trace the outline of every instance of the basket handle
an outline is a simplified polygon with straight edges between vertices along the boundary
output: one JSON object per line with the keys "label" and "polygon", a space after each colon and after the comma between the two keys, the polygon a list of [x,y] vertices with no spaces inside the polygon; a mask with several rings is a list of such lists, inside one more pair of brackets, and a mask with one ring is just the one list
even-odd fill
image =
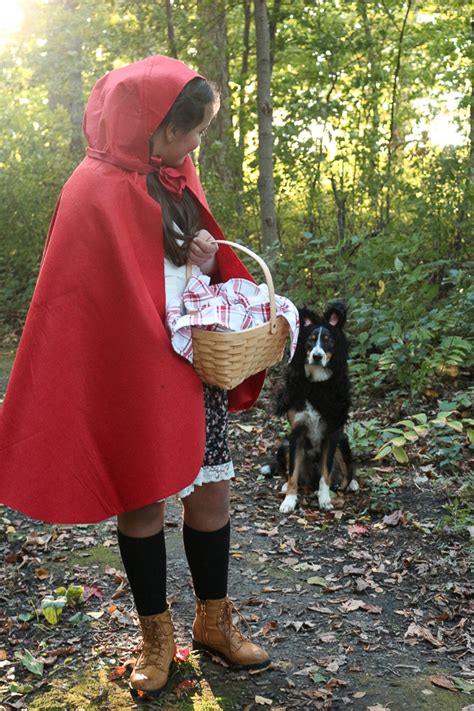
{"label": "basket handle", "polygon": [[[218,244],[227,245],[240,250],[252,257],[259,265],[263,271],[269,293],[270,311],[270,333],[274,333],[277,331],[275,295],[273,281],[269,268],[263,259],[249,248],[234,242],[226,240],[214,240]],[[186,276],[188,280],[192,274],[192,263],[188,260],[186,267]]]}

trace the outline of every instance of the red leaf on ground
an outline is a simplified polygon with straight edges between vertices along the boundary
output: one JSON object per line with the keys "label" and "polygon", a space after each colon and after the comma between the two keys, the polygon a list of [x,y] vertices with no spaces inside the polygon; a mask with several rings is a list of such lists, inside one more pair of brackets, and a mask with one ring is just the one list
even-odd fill
{"label": "red leaf on ground", "polygon": [[188,659],[190,652],[189,648],[187,647],[183,647],[185,648],[176,648],[175,657],[175,659],[179,662],[184,662]]}
{"label": "red leaf on ground", "polygon": [[175,689],[175,692],[178,698],[180,698],[184,695],[194,690],[199,683],[198,679],[187,679],[179,683]]}
{"label": "red leaf on ground", "polygon": [[260,631],[259,630],[258,635],[263,636],[267,636],[270,631],[278,628],[278,623],[275,619],[264,624]]}
{"label": "red leaf on ground", "polygon": [[127,667],[125,666],[121,666],[117,667],[108,674],[108,680],[112,681],[116,679],[122,678],[127,671]]}
{"label": "red leaf on ground", "polygon": [[361,524],[355,524],[348,527],[348,532],[350,537],[361,535],[365,535],[368,534],[369,528]]}
{"label": "red leaf on ground", "polygon": [[83,598],[85,601],[91,598],[92,597],[96,597],[100,599],[101,599],[103,598],[103,594],[100,588],[96,586],[84,586]]}

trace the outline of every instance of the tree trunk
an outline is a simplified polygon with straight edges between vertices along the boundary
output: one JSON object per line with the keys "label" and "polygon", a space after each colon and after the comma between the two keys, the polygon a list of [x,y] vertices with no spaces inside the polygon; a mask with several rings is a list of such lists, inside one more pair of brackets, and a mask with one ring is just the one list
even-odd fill
{"label": "tree trunk", "polygon": [[338,242],[341,247],[345,238],[346,224],[346,203],[347,197],[344,192],[344,177],[341,172],[340,179],[340,189],[338,189],[334,176],[332,174],[330,179],[337,210],[337,228]]}
{"label": "tree trunk", "polygon": [[362,18],[367,49],[368,65],[367,69],[368,101],[368,124],[365,130],[365,142],[369,153],[368,162],[369,173],[367,183],[369,196],[375,220],[378,225],[380,218],[380,207],[379,203],[380,189],[380,177],[377,167],[379,148],[379,140],[380,120],[378,103],[381,80],[378,58],[374,46],[372,31],[367,11],[367,2],[363,0],[358,0],[357,4],[358,10]]}
{"label": "tree trunk", "polygon": [[258,184],[260,199],[261,227],[264,248],[274,246],[278,241],[276,213],[275,208],[275,194],[273,170],[273,140],[272,117],[271,80],[270,35],[266,0],[255,0],[254,4],[255,14],[257,61],[257,89],[259,145],[258,150],[259,172]]}
{"label": "tree trunk", "polygon": [[[249,68],[250,38],[250,31],[251,13],[250,0],[243,0],[244,19],[243,36],[243,46],[240,78],[239,99],[238,126],[239,136],[236,169],[237,186],[239,193],[243,190],[243,167],[245,155],[246,122],[245,119],[246,115],[245,106],[245,89],[248,76]],[[240,212],[242,212],[242,205],[240,205]]]}
{"label": "tree trunk", "polygon": [[390,115],[389,137],[387,151],[386,188],[385,213],[384,218],[385,225],[389,223],[391,215],[392,180],[393,174],[393,159],[395,151],[398,147],[396,119],[396,110],[398,98],[398,90],[401,68],[401,61],[404,37],[409,15],[413,0],[407,0],[406,9],[398,41],[397,57],[392,86],[392,91]]}
{"label": "tree trunk", "polygon": [[171,0],[166,0],[166,8],[167,30],[169,53],[173,58],[178,58],[178,54],[175,36],[173,20],[172,13],[172,5]]}
{"label": "tree trunk", "polygon": [[205,30],[200,36],[198,47],[199,71],[205,76],[216,83],[220,92],[221,103],[219,111],[202,142],[199,157],[200,176],[206,181],[206,189],[215,194],[225,192],[233,202],[233,210],[237,209],[235,202],[239,200],[238,182],[235,178],[237,157],[237,149],[233,134],[229,80],[227,29],[226,6],[225,0],[214,2],[207,0],[198,0],[198,11],[200,23]]}
{"label": "tree trunk", "polygon": [[[472,214],[472,203],[474,168],[474,81],[471,77],[470,109],[469,116],[469,154],[466,169],[466,174],[456,227],[454,243],[454,251],[457,258],[461,254],[463,246],[469,238],[469,231]],[[471,45],[474,38],[474,20],[471,20]]]}
{"label": "tree trunk", "polygon": [[275,56],[275,45],[276,31],[278,23],[280,19],[281,13],[281,0],[274,0],[271,16],[269,20],[270,51],[270,55],[271,69],[273,69],[274,62]]}

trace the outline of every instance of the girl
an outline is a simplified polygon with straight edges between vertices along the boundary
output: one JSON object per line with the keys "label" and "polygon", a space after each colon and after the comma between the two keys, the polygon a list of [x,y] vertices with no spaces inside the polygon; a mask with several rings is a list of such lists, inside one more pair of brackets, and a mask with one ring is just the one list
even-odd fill
{"label": "girl", "polygon": [[52,220],[37,283],[0,418],[0,501],[33,517],[56,523],[91,523],[118,514],[118,542],[143,632],[143,649],[129,681],[133,691],[156,696],[166,684],[175,648],[170,614],[166,601],[166,556],[163,529],[165,499],[178,492],[184,507],[183,537],[196,595],[193,646],[224,658],[231,666],[261,670],[271,664],[266,652],[243,637],[232,621],[232,606],[226,594],[229,553],[229,482],[233,472],[226,439],[226,410],[248,408],[257,400],[264,374],[253,376],[229,393],[203,386],[190,365],[173,352],[164,324],[166,299],[184,290],[186,258],[219,282],[234,277],[252,278],[232,250],[214,243],[224,236],[210,212],[190,155],[218,109],[218,96],[212,85],[179,61],[157,55],[109,73],[95,84],[85,112],[84,129],[88,144],[87,156],[64,186]]}

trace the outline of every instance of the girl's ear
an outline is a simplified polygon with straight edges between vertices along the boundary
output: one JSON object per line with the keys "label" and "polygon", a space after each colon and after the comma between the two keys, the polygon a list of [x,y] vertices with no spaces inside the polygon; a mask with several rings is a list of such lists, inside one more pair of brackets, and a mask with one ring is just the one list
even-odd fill
{"label": "girl's ear", "polygon": [[165,128],[165,136],[168,143],[170,143],[174,140],[176,136],[177,130],[176,126],[174,124],[170,123]]}

